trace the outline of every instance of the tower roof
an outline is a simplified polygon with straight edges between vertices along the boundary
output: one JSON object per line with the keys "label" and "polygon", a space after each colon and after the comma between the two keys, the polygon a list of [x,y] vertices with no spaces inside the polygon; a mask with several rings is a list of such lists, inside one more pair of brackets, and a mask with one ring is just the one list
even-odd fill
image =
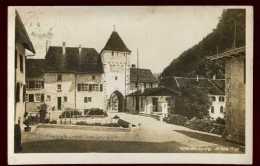
{"label": "tower roof", "polygon": [[127,47],[119,35],[116,31],[113,31],[108,40],[104,48],[102,49],[105,50],[119,51],[126,52],[131,52]]}

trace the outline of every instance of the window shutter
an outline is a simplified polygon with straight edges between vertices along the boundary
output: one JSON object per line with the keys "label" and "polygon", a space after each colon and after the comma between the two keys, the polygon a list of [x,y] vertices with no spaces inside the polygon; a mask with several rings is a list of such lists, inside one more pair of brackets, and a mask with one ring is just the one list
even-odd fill
{"label": "window shutter", "polygon": [[101,93],[103,90],[103,86],[104,85],[100,84],[100,89]]}
{"label": "window shutter", "polygon": [[25,102],[26,90],[26,88],[24,84],[23,86],[23,102]]}
{"label": "window shutter", "polygon": [[41,102],[44,102],[44,94],[41,94]]}
{"label": "window shutter", "polygon": [[20,87],[19,83],[16,83],[16,92],[15,96],[16,98],[16,102],[19,102],[20,100]]}
{"label": "window shutter", "polygon": [[42,83],[42,88],[44,88],[44,81],[40,82]]}

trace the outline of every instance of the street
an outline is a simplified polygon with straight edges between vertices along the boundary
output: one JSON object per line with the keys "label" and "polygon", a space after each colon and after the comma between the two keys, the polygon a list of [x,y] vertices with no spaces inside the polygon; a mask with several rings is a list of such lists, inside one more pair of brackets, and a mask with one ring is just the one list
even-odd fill
{"label": "street", "polygon": [[117,115],[121,118],[139,127],[128,131],[101,131],[77,129],[66,129],[53,127],[51,128],[37,128],[31,133],[24,133],[22,141],[23,143],[23,152],[79,152],[194,152],[239,153],[243,152],[243,147],[226,141],[220,136],[208,133],[192,130],[185,127],[162,122],[150,117],[123,113],[110,113],[109,116],[113,116]]}

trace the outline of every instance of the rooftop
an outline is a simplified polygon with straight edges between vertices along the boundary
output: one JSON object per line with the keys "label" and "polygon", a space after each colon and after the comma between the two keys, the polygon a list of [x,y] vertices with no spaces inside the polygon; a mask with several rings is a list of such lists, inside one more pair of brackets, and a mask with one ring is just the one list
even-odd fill
{"label": "rooftop", "polygon": [[15,15],[16,13],[15,20],[15,41],[23,44],[24,47],[33,53],[35,53],[35,50],[32,43],[26,30],[24,25],[18,12],[16,10]]}
{"label": "rooftop", "polygon": [[46,56],[46,66],[45,68],[47,72],[67,72],[88,73],[103,73],[103,68],[100,55],[98,53],[94,48],[89,48],[69,47],[64,47],[65,54],[63,56],[63,47],[59,46],[50,46],[48,50]]}
{"label": "rooftop", "polygon": [[113,31],[108,40],[104,48],[102,49],[105,50],[117,51],[126,52],[131,52],[127,47],[119,35],[116,31]]}
{"label": "rooftop", "polygon": [[229,50],[222,53],[218,54],[208,57],[209,60],[216,60],[224,58],[230,58],[236,56],[244,56],[245,54],[245,46],[237,48],[234,48]]}
{"label": "rooftop", "polygon": [[130,68],[130,82],[137,82],[137,81],[141,83],[146,83],[157,82],[157,80],[153,74],[150,69],[146,69],[134,68]]}
{"label": "rooftop", "polygon": [[148,88],[144,89],[143,93],[141,90],[139,90],[134,92],[128,95],[129,96],[137,96],[135,95],[142,96],[167,96],[180,95],[180,92],[164,87],[158,87],[154,88]]}

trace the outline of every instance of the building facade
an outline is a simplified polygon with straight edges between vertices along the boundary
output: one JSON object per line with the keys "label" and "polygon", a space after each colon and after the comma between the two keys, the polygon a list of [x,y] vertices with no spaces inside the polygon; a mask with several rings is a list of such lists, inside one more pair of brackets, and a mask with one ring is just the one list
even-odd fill
{"label": "building facade", "polygon": [[241,144],[245,144],[245,93],[246,77],[245,72],[246,74],[245,65],[245,47],[240,47],[238,48],[234,48],[227,51],[223,53],[213,56],[208,59],[213,60],[225,59],[225,77],[226,83],[225,81],[226,86],[225,90],[226,94],[226,114],[225,118],[226,122],[225,131],[224,137],[228,140],[236,142]]}
{"label": "building facade", "polygon": [[15,68],[15,124],[23,125],[25,112],[25,103],[26,85],[25,76],[26,70],[25,72],[26,66],[26,62],[25,64],[26,58],[26,50],[33,52],[31,53],[35,53],[35,51],[22,21],[18,13],[19,12],[16,12],[15,19]]}
{"label": "building facade", "polygon": [[[101,53],[98,53],[94,48],[76,47],[68,47],[64,41],[62,46],[49,46],[45,59],[39,60],[28,59],[27,93],[26,95],[28,110],[32,111],[37,108],[38,105],[43,103],[47,104],[49,110],[52,114],[52,119],[57,119],[62,112],[63,111],[71,109],[84,113],[86,109],[97,108],[109,111],[117,112],[125,110],[125,96],[129,93],[130,87],[130,55],[131,51],[127,48],[123,41],[117,32],[113,31]],[[39,94],[43,94],[44,94],[39,100]],[[40,61],[42,65],[37,64]],[[42,86],[38,86],[40,82]]]}
{"label": "building facade", "polygon": [[[175,109],[175,103],[176,97],[180,95],[180,93],[167,88],[161,87],[156,87],[154,88],[147,88],[140,90],[138,90],[132,93],[127,96],[127,111],[133,113],[138,113],[157,116],[158,117],[167,117],[170,112],[174,109]],[[140,107],[137,110],[136,107]],[[135,111],[138,110],[138,112]]]}

